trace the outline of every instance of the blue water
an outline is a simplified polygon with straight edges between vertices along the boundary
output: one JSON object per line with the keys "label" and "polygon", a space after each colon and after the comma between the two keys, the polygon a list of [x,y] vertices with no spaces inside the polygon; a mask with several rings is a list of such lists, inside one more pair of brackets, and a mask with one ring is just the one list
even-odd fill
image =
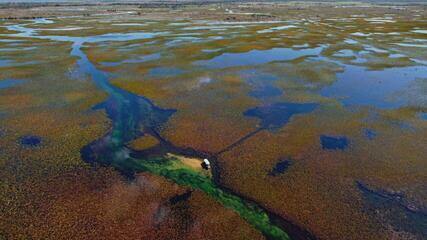
{"label": "blue water", "polygon": [[35,24],[50,24],[54,23],[54,21],[47,19],[43,18],[40,18],[32,20],[34,23]]}
{"label": "blue water", "polygon": [[20,84],[24,83],[24,80],[11,79],[7,79],[5,80],[0,80],[0,89],[3,89],[13,87]]}
{"label": "blue water", "polygon": [[291,166],[292,162],[290,159],[283,159],[276,163],[276,164],[272,170],[270,171],[269,175],[274,176],[276,176],[282,174],[286,171],[287,171],[290,166]]}
{"label": "blue water", "polygon": [[149,32],[144,32],[138,31],[140,32],[118,33],[111,33],[92,36],[81,37],[59,36],[37,35],[37,31],[33,29],[26,27],[22,25],[11,25],[7,26],[7,30],[19,32],[15,34],[8,34],[9,37],[30,37],[34,38],[51,40],[56,41],[63,41],[77,43],[94,43],[114,41],[129,41],[143,39],[147,39],[152,38],[159,35],[166,34],[166,32],[159,32],[155,33]]}
{"label": "blue water", "polygon": [[7,67],[13,65],[15,62],[11,60],[4,59],[0,59],[0,67]]}
{"label": "blue water", "polygon": [[420,119],[427,120],[427,113],[423,112],[421,112],[417,114]]}
{"label": "blue water", "polygon": [[[91,76],[95,83],[99,87],[109,94],[107,100],[95,106],[94,110],[104,109],[107,113],[113,124],[113,130],[110,134],[115,148],[122,147],[126,143],[145,133],[144,130],[150,131],[155,130],[163,123],[165,123],[168,119],[175,111],[171,109],[162,109],[157,107],[148,99],[142,96],[135,95],[112,85],[109,82],[109,74],[96,68],[94,64],[90,61],[81,49],[81,43],[78,42],[73,44],[71,55],[79,57],[77,64],[78,70]],[[104,150],[114,152],[111,148],[114,146],[104,146],[108,149]]]}
{"label": "blue water", "polygon": [[332,150],[343,150],[347,148],[349,144],[349,142],[347,138],[343,136],[333,136],[321,135],[320,138],[321,144],[323,149]]}
{"label": "blue water", "polygon": [[224,53],[220,55],[209,60],[203,60],[197,61],[193,64],[204,66],[210,68],[222,68],[242,66],[247,66],[263,64],[275,61],[286,61],[296,59],[300,57],[307,56],[316,56],[320,54],[323,48],[324,47],[319,47],[315,48],[312,48],[295,50],[291,48],[274,48],[266,50],[252,50],[247,52],[239,53]]}
{"label": "blue water", "polygon": [[22,145],[28,147],[35,147],[40,145],[42,140],[39,136],[25,136],[20,139],[21,146]]}
{"label": "blue water", "polygon": [[411,83],[417,79],[427,78],[427,67],[421,66],[417,66],[394,68],[389,68],[377,71],[370,71],[363,67],[349,65],[345,65],[345,71],[337,74],[337,80],[333,84],[322,89],[320,93],[324,96],[336,98],[346,106],[373,106],[382,109],[392,109],[401,107],[407,105],[410,100],[410,96],[399,96],[399,91],[407,89]]}
{"label": "blue water", "polygon": [[318,104],[314,103],[295,103],[281,102],[268,105],[253,108],[248,110],[244,112],[244,115],[250,117],[255,117],[261,119],[260,126],[261,129],[275,130],[280,128],[287,124],[293,115],[298,114],[302,114],[311,112],[317,108]]}

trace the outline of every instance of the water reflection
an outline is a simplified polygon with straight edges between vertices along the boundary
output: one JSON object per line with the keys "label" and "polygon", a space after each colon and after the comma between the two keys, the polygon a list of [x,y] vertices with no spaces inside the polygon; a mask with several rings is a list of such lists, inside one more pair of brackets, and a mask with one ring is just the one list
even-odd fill
{"label": "water reflection", "polygon": [[389,68],[376,71],[368,70],[364,67],[349,65],[345,65],[345,69],[343,72],[337,73],[337,80],[333,84],[322,89],[320,93],[324,96],[336,98],[346,106],[352,106],[356,105],[361,106],[372,106],[385,109],[396,108],[407,105],[409,101],[409,97],[397,97],[396,95],[402,90],[409,86],[409,84],[417,79],[427,78],[427,67],[420,66],[416,66],[396,68]]}
{"label": "water reflection", "polygon": [[291,48],[274,48],[266,50],[252,50],[247,52],[241,53],[224,53],[219,56],[213,58],[209,60],[202,60],[194,62],[197,65],[204,66],[210,68],[222,68],[242,66],[247,66],[263,64],[275,61],[286,61],[296,59],[300,57],[307,56],[316,56],[320,54],[323,48],[324,47],[319,47],[315,48],[300,49],[296,50]]}

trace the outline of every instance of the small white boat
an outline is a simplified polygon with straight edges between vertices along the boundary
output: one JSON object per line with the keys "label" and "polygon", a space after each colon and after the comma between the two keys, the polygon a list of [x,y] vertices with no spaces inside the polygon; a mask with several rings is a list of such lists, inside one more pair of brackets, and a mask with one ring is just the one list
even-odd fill
{"label": "small white boat", "polygon": [[211,165],[210,167],[210,163],[209,160],[205,158],[206,159],[203,159],[202,167],[206,169],[210,169]]}

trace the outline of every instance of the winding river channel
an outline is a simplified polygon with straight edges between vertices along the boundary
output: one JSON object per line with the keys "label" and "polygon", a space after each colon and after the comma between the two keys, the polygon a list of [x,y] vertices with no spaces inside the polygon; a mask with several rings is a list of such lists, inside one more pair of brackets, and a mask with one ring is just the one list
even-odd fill
{"label": "winding river channel", "polygon": [[[315,239],[310,233],[264,208],[255,202],[237,194],[219,184],[218,179],[221,170],[215,164],[218,153],[201,152],[195,149],[178,147],[162,137],[160,133],[162,127],[176,111],[175,109],[164,109],[157,106],[148,98],[136,95],[114,86],[109,83],[109,73],[99,70],[88,58],[82,49],[85,43],[124,41],[151,38],[158,34],[139,32],[131,33],[116,33],[85,37],[51,36],[38,35],[36,30],[29,27],[30,24],[8,25],[9,30],[18,32],[13,34],[6,34],[10,37],[43,39],[55,41],[64,41],[72,43],[72,50],[70,54],[78,59],[76,65],[78,72],[88,76],[92,79],[99,89],[107,93],[108,97],[105,101],[93,107],[94,110],[104,110],[111,120],[112,126],[110,131],[100,138],[81,149],[81,155],[84,161],[96,165],[112,166],[131,179],[137,172],[149,172],[166,178],[178,184],[200,190],[220,203],[226,208],[234,210],[245,220],[264,235],[268,239]],[[174,157],[168,157],[168,152],[174,155],[197,158],[209,158],[212,163],[212,177],[186,166]],[[157,139],[159,144],[146,150],[136,151],[127,146],[131,141],[145,135],[149,135]]]}

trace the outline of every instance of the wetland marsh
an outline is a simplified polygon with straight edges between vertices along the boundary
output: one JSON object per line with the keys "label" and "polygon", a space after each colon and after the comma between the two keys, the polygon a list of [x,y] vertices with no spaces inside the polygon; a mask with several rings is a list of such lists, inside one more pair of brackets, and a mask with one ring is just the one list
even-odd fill
{"label": "wetland marsh", "polygon": [[[144,9],[131,6],[73,16],[67,14],[35,19],[6,19],[0,21],[0,148],[1,204],[0,238],[11,239],[361,239],[425,239],[427,226],[427,52],[427,13],[424,7],[404,6],[404,10],[384,6],[344,5],[296,6],[287,4],[259,8],[253,4],[228,4],[186,5],[181,8],[160,7]],[[202,168],[203,158],[211,161],[211,169]]]}

